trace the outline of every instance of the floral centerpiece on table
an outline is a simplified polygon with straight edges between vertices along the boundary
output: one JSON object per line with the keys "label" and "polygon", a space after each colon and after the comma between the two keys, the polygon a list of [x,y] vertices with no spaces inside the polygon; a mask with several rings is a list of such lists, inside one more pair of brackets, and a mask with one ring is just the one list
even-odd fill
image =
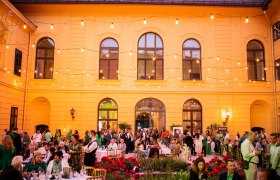
{"label": "floral centerpiece on table", "polygon": [[126,158],[121,157],[117,159],[115,159],[110,156],[106,157],[102,157],[101,162],[96,162],[95,164],[95,168],[102,168],[107,170],[107,178],[105,179],[109,179],[113,180],[116,179],[123,180],[128,179],[135,178],[137,170],[138,171],[139,171],[140,163],[141,162],[137,160],[134,157]]}

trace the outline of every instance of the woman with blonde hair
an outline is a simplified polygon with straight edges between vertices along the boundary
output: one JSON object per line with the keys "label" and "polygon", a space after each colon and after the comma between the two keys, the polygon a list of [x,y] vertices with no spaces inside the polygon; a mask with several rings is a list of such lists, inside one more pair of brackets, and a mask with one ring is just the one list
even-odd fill
{"label": "woman with blonde hair", "polygon": [[36,151],[35,153],[34,151],[34,155],[32,159],[27,163],[23,169],[24,172],[38,171],[42,171],[46,172],[46,163],[42,160],[42,156],[40,152]]}
{"label": "woman with blonde hair", "polygon": [[0,144],[0,170],[2,170],[11,165],[12,159],[15,154],[15,147],[14,149],[12,138],[8,135],[6,135],[3,137],[2,144]]}

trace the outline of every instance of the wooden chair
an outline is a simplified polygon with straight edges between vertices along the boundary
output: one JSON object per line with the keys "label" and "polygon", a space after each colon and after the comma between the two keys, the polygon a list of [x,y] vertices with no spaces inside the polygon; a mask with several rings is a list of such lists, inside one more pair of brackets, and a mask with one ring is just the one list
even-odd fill
{"label": "wooden chair", "polygon": [[106,176],[107,170],[99,168],[96,168],[95,170],[95,174],[94,178],[97,178],[94,180],[106,180]]}
{"label": "wooden chair", "polygon": [[86,174],[89,176],[95,176],[95,168],[94,167],[86,166],[85,165]]}

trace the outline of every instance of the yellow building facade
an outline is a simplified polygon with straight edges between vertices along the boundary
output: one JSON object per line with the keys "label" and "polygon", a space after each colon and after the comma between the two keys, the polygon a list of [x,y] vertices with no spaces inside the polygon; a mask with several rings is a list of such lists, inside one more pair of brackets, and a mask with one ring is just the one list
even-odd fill
{"label": "yellow building facade", "polygon": [[[65,134],[71,129],[77,129],[81,134],[86,130],[108,128],[117,129],[119,123],[128,123],[134,131],[141,127],[149,128],[153,127],[160,130],[164,127],[171,130],[171,126],[182,126],[192,131],[205,131],[210,124],[216,123],[221,125],[225,122],[232,137],[238,132],[243,133],[254,127],[263,127],[267,133],[280,132],[279,114],[279,85],[275,77],[276,67],[275,60],[280,59],[280,40],[273,40],[273,25],[280,20],[280,4],[273,0],[265,13],[260,7],[198,6],[99,4],[14,4],[26,18],[26,22],[15,16],[8,17],[16,21],[17,30],[5,32],[9,35],[2,39],[0,58],[0,119],[0,131],[10,127],[12,107],[18,107],[17,124],[18,129],[25,129],[29,134],[33,134],[37,125],[47,125],[53,134],[57,128]],[[22,54],[21,77],[14,74],[16,54],[14,49],[20,49]],[[1,14],[9,15],[9,10],[1,6]],[[252,61],[250,58],[261,51],[261,56]],[[255,50],[254,46],[263,48]],[[25,30],[23,24],[28,26]]]}

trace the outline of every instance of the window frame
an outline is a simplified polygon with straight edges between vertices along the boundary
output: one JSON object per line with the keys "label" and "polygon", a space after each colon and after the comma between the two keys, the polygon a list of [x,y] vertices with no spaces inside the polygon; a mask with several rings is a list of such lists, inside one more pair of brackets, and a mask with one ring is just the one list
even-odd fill
{"label": "window frame", "polygon": [[[203,111],[201,103],[196,99],[189,99],[185,101],[183,105],[182,118],[182,123],[184,126],[184,122],[190,122],[191,126],[190,125],[191,133],[192,135],[193,133],[194,127],[193,123],[195,122],[199,122],[201,123],[201,127],[200,131],[202,134],[203,126]],[[200,105],[200,109],[185,109],[184,107],[186,103],[187,105],[188,101],[195,101]],[[194,112],[200,112],[201,118],[200,120],[195,120],[193,119],[194,115],[193,117]],[[184,113],[185,112],[190,112],[190,120],[185,120],[183,115]],[[183,127],[184,129],[187,127]]]}
{"label": "window frame", "polygon": [[273,40],[275,41],[279,39],[280,39],[280,21],[278,21],[274,24],[273,24],[272,28],[273,34]]}
{"label": "window frame", "polygon": [[[51,71],[47,64],[48,64],[48,60],[52,61],[52,67],[50,67],[50,68],[54,69],[54,61],[55,47],[55,43],[52,38],[48,37],[43,37],[45,38],[41,38],[37,43],[36,49],[35,66],[34,79],[53,79],[53,70]],[[50,40],[53,42],[53,47],[44,46],[40,46],[39,43],[45,39]],[[42,72],[38,72],[37,65],[39,60],[43,60],[44,62],[44,69],[43,67],[42,77],[40,77],[40,73]],[[44,57],[38,57],[38,50],[40,50],[40,49],[44,50]],[[53,49],[53,57],[48,57],[47,54],[48,50],[50,50]],[[50,77],[46,77],[48,73],[45,72],[50,71],[52,72]]]}
{"label": "window frame", "polygon": [[11,107],[10,118],[10,130],[11,130],[15,127],[17,127],[18,115],[18,107]]}
{"label": "window frame", "polygon": [[[116,122],[118,124],[118,105],[116,101],[114,99],[110,98],[105,98],[101,100],[98,105],[98,113],[97,128],[98,130],[102,130],[100,129],[99,128],[99,122],[102,121],[106,121],[106,125],[107,127],[101,127],[104,128],[107,130],[108,128],[109,123],[110,124],[109,122]],[[100,108],[100,104],[105,101],[108,100],[113,101],[116,105],[117,107],[115,108]],[[105,119],[100,119],[100,111],[104,111],[107,112],[107,118]],[[111,119],[109,115],[110,115],[110,112],[114,112],[112,111],[117,112],[117,118],[115,119]],[[118,126],[117,129],[115,130],[118,130]],[[112,128],[111,126],[110,129]]]}
{"label": "window frame", "polygon": [[[147,32],[143,34],[142,34],[138,40],[137,49],[137,80],[163,80],[164,78],[164,45],[161,36],[154,32]],[[152,58],[140,58],[139,55],[140,57],[139,51],[141,51],[141,50],[145,52],[152,51],[154,51],[154,54]],[[154,38],[153,47],[147,47],[147,35],[149,34],[153,34],[154,36]],[[154,75],[152,79],[147,73],[148,68],[148,64],[149,62],[153,62],[153,65]],[[138,73],[140,72],[139,68],[141,61],[144,61],[144,75],[142,76]],[[139,44],[143,36],[145,39],[145,43],[144,47],[140,47]],[[161,41],[162,47],[160,48],[156,47],[157,45],[157,36]],[[160,71],[160,68],[161,68],[162,73],[161,76],[163,78],[157,79],[157,71]],[[157,57],[156,52],[158,51],[162,51],[161,58],[156,58]],[[161,67],[158,67],[157,64],[157,63],[161,63]],[[153,60],[153,58],[154,56],[155,58],[155,60]]]}
{"label": "window frame", "polygon": [[15,52],[14,65],[14,75],[21,77],[21,73],[22,59],[22,51],[18,50],[20,49],[15,48]]}
{"label": "window frame", "polygon": [[[103,39],[100,44],[99,51],[100,49],[99,56],[99,79],[112,80],[118,80],[119,78],[118,79],[119,61],[119,45],[117,40],[113,38],[109,37],[104,39]],[[108,61],[108,67],[107,77],[109,78],[102,78],[104,77],[104,73],[101,78],[101,74],[103,71],[101,72],[101,61]],[[102,58],[102,51],[104,49],[109,51],[109,52],[113,51],[117,51],[117,58],[111,58],[110,56],[108,57]],[[115,61],[117,61],[117,68],[116,77],[110,77],[110,72],[111,68],[110,64]],[[117,45],[117,49],[116,47],[102,47],[102,43],[109,39],[114,40]]]}
{"label": "window frame", "polygon": [[[264,45],[259,40],[253,39],[254,40],[250,40],[247,44],[247,50],[246,48],[247,56],[247,65],[248,69],[247,72],[248,80],[255,81],[266,81],[265,58],[265,52]],[[258,79],[258,69],[257,67],[258,63],[263,63],[262,70],[264,75],[263,79]],[[260,44],[262,48],[263,49],[252,49],[248,48],[249,44],[249,43],[253,42],[254,41]],[[257,52],[262,52],[263,54],[263,59],[259,58],[259,61],[255,60],[257,59],[256,56]],[[254,79],[249,79],[250,70],[251,71],[253,71],[254,75]],[[247,52],[252,52],[253,56],[252,60],[251,58],[250,60],[248,56],[249,53]],[[250,69],[249,64],[250,64],[253,63],[254,67],[254,69],[252,70]]]}
{"label": "window frame", "polygon": [[[189,38],[184,41],[182,45],[182,79],[185,80],[202,80],[202,72],[201,65],[202,67],[201,58],[201,45],[199,41],[193,38]],[[197,78],[193,77],[192,74],[194,66],[193,64],[196,63],[198,64],[196,61],[199,60],[199,65],[200,66],[199,75],[201,77]],[[197,42],[199,46],[199,48],[185,47],[184,46],[185,43],[190,40],[193,40]],[[185,69],[184,64],[184,62],[190,62],[191,65],[190,70],[191,70],[190,77],[189,79],[184,77],[185,72],[188,73],[189,69]],[[192,57],[192,53],[193,51],[197,51],[199,50],[200,58],[198,59],[194,59],[196,58]],[[184,58],[184,52],[189,50],[191,54],[191,58]]]}

